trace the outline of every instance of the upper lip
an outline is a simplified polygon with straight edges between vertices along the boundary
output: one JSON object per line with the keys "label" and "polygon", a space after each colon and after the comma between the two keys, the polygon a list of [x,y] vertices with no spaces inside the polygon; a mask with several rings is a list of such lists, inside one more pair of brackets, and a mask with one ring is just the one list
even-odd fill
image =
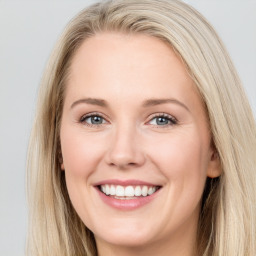
{"label": "upper lip", "polygon": [[119,185],[123,186],[134,185],[138,185],[155,186],[162,186],[158,184],[152,184],[154,183],[147,182],[140,180],[131,179],[127,180],[110,179],[107,180],[103,180],[94,184],[94,186],[98,186],[108,184]]}

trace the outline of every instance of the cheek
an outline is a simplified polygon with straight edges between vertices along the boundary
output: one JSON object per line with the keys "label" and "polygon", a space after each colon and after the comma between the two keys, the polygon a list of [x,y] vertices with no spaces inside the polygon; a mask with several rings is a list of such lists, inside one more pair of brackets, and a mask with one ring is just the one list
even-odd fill
{"label": "cheek", "polygon": [[183,132],[158,141],[158,147],[149,147],[151,160],[165,176],[171,185],[171,189],[175,189],[175,193],[179,196],[187,194],[201,194],[204,187],[205,180],[207,175],[208,157],[208,140],[204,138],[196,132],[190,133]]}
{"label": "cheek", "polygon": [[65,172],[72,173],[72,175],[80,177],[84,176],[88,176],[95,168],[95,166],[103,154],[104,148],[102,143],[100,143],[101,139],[100,137],[92,136],[75,131],[71,129],[67,128],[62,130],[61,135],[61,145]]}
{"label": "cheek", "polygon": [[88,219],[90,223],[90,216],[91,216],[88,212],[88,205],[95,203],[90,201],[91,186],[90,181],[91,174],[96,170],[99,162],[102,157],[104,149],[103,144],[99,142],[102,141],[102,138],[95,136],[91,136],[86,134],[80,129],[75,128],[71,126],[65,126],[61,131],[61,144],[63,159],[66,183],[69,196],[73,206],[81,219]]}
{"label": "cheek", "polygon": [[[201,170],[206,163],[206,157],[208,148],[207,147],[207,143],[203,142],[199,135],[195,133],[194,135],[184,133],[180,133],[180,134],[172,136],[158,140],[158,143],[154,143],[154,145],[150,147],[150,151],[151,151],[150,155],[154,156],[154,161],[162,165],[165,169],[174,170],[180,170],[179,173],[188,171],[192,168],[197,166],[198,171]],[[159,145],[156,147],[155,145]]]}

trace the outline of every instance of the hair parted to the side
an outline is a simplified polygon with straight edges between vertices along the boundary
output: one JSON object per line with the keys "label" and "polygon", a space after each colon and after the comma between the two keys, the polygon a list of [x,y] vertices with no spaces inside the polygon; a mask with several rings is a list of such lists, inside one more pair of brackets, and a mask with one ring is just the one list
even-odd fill
{"label": "hair parted to the side", "polygon": [[199,13],[187,4],[177,0],[113,0],[100,2],[87,8],[77,15],[68,25],[53,52],[47,67],[40,87],[37,111],[31,137],[28,155],[28,170],[27,175],[29,208],[29,222],[27,254],[32,256],[75,256],[97,256],[97,251],[93,235],[85,226],[79,218],[72,206],[67,191],[65,181],[65,173],[61,171],[59,162],[60,154],[60,146],[59,135],[63,104],[65,96],[65,83],[69,73],[69,68],[74,54],[84,40],[98,33],[107,32],[130,33],[134,34],[141,33],[158,38],[168,43],[181,58],[199,91],[207,109],[213,142],[221,162],[222,173],[219,178],[212,180],[208,177],[203,201],[198,231],[198,255],[211,256],[256,256],[256,127],[254,118],[238,77],[225,48],[213,29]]}

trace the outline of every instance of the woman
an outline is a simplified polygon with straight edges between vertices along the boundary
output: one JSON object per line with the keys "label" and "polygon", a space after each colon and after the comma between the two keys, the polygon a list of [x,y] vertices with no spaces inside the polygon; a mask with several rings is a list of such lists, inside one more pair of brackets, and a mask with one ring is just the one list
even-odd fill
{"label": "woman", "polygon": [[224,255],[255,255],[255,202],[256,130],[253,115],[235,70],[225,49],[213,29],[199,13],[189,6],[179,1],[153,0],[114,0],[96,4],[86,9],[71,21],[53,52],[41,86],[38,109],[30,144],[28,176],[30,211],[30,228],[28,242],[28,252],[32,255]]}

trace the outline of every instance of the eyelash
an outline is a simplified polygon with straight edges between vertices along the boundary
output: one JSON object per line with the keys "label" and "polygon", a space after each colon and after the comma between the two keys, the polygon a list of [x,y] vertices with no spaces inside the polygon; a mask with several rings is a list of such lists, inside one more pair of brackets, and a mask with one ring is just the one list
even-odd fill
{"label": "eyelash", "polygon": [[171,126],[177,125],[178,123],[177,119],[170,115],[165,113],[160,113],[162,114],[158,113],[160,114],[153,114],[150,118],[149,122],[146,123],[148,123],[157,118],[162,118],[166,119],[169,123],[168,124],[160,125],[154,125],[158,128],[167,128]]}
{"label": "eyelash", "polygon": [[[93,112],[82,116],[79,121],[81,123],[89,127],[95,127],[99,128],[107,122],[105,116],[97,112]],[[148,125],[152,125],[148,123],[157,118],[162,118],[166,119],[169,123],[168,124],[160,125],[153,125],[156,126],[158,128],[164,128],[172,126],[179,124],[178,123],[177,119],[170,115],[165,113],[157,113],[159,114],[154,114],[150,116],[150,120],[147,123]],[[102,118],[105,122],[105,123],[97,124],[93,124],[86,122],[86,119],[92,118],[93,117],[98,117]]]}
{"label": "eyelash", "polygon": [[95,112],[94,112],[92,113],[91,113],[84,115],[80,118],[79,122],[89,127],[95,127],[100,128],[103,124],[104,126],[104,123],[100,124],[91,124],[87,122],[86,123],[86,119],[88,119],[94,117],[99,117],[106,121],[107,123],[106,118],[106,117],[99,113]]}

